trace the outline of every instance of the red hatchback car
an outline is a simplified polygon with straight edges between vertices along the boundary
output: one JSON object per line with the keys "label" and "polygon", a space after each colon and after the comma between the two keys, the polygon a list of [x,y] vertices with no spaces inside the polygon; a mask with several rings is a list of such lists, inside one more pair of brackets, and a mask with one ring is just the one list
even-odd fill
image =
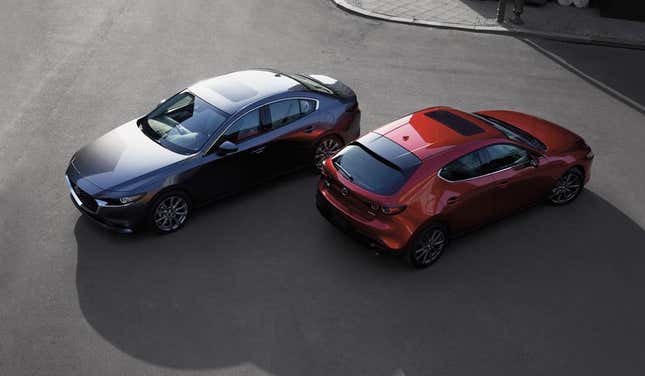
{"label": "red hatchback car", "polygon": [[508,111],[484,111],[471,114],[447,107],[434,107],[419,111],[382,127],[361,137],[324,162],[316,200],[318,208],[327,219],[345,229],[350,229],[368,239],[372,245],[405,254],[412,265],[419,268],[429,266],[439,258],[446,246],[450,236],[472,230],[486,223],[509,215],[516,211],[536,203],[545,198],[555,205],[567,204],[575,199],[589,180],[593,154],[590,148],[581,137],[555,124],[530,115]]}

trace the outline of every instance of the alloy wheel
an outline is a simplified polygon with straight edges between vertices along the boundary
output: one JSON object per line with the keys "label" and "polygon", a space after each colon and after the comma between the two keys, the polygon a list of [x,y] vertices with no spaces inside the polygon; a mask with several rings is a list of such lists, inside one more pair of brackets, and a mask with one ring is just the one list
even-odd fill
{"label": "alloy wheel", "polygon": [[574,199],[582,189],[582,178],[578,172],[570,171],[561,177],[551,191],[549,198],[554,204],[566,204]]}
{"label": "alloy wheel", "polygon": [[423,234],[420,243],[419,241],[418,246],[414,251],[414,259],[416,265],[423,266],[428,266],[438,259],[445,247],[446,243],[446,237],[445,232],[438,228],[435,228]]}
{"label": "alloy wheel", "polygon": [[172,195],[163,199],[156,207],[154,215],[154,222],[156,226],[160,231],[167,232],[173,231],[179,228],[187,219],[189,209],[188,202],[182,197],[178,195]]}
{"label": "alloy wheel", "polygon": [[314,156],[314,164],[316,169],[320,170],[324,161],[328,158],[336,154],[342,148],[342,144],[337,138],[333,137],[329,137],[322,140],[318,145],[315,151]]}

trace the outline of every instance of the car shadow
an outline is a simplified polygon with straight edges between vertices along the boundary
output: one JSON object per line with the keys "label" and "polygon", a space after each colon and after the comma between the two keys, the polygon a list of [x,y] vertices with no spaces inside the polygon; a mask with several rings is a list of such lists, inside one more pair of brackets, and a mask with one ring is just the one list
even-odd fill
{"label": "car shadow", "polygon": [[351,374],[389,375],[400,369],[407,375],[428,374],[448,369],[464,374],[520,371],[524,374],[544,374],[565,369],[598,373],[642,367],[640,344],[645,333],[645,305],[642,300],[645,231],[596,194],[586,190],[574,204],[559,208],[540,206],[454,241],[451,248],[437,264],[424,271],[412,271],[398,258],[381,256],[337,230],[320,216],[314,206],[315,176],[301,173],[198,211],[183,231],[163,236],[146,233],[124,236],[104,231],[81,216],[74,229],[78,250],[76,282],[80,307],[88,323],[108,342],[129,355],[157,365],[183,369],[223,369],[249,363],[276,375],[318,375]]}

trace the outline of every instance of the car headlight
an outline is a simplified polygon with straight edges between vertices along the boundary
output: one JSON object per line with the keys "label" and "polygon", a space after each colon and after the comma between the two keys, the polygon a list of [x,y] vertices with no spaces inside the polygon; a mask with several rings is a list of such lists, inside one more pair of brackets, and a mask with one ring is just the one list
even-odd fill
{"label": "car headlight", "polygon": [[142,197],[143,197],[143,194],[139,194],[137,195],[127,196],[119,198],[119,202],[122,204],[126,204],[137,201],[138,200]]}
{"label": "car headlight", "polygon": [[134,202],[142,198],[146,193],[140,194],[127,196],[116,198],[102,198],[96,199],[97,203],[101,206],[120,206],[129,204]]}

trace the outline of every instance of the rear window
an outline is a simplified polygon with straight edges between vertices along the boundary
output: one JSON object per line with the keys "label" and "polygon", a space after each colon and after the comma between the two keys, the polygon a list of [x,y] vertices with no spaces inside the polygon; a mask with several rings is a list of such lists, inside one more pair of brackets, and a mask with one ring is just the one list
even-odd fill
{"label": "rear window", "polygon": [[409,169],[404,171],[392,163],[382,158],[366,147],[359,144],[351,144],[335,156],[333,160],[334,165],[339,172],[355,184],[367,190],[380,195],[391,195],[397,192],[405,183],[413,171]]}

